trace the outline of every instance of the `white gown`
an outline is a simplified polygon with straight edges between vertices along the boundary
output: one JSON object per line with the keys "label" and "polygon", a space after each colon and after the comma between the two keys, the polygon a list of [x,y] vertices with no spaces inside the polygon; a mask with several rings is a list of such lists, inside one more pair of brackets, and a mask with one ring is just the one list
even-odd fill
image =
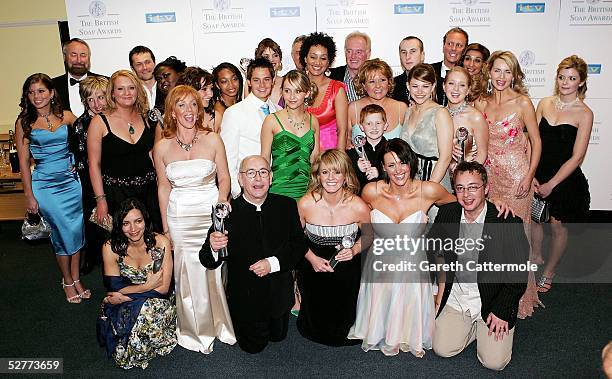
{"label": "white gown", "polygon": [[[433,291],[428,274],[418,270],[418,262],[428,259],[423,249],[419,249],[412,255],[404,253],[390,260],[384,259],[386,263],[395,263],[405,259],[417,265],[417,271],[405,272],[376,272],[372,270],[375,261],[386,255],[379,256],[369,251],[362,272],[362,278],[357,305],[356,321],[350,330],[348,338],[363,340],[362,347],[363,351],[380,350],[386,355],[397,355],[399,351],[410,352],[418,357],[422,357],[427,349],[431,349],[435,314]],[[428,216],[420,210],[401,220],[401,233],[414,238],[420,237],[425,231]],[[385,230],[376,224],[389,224],[393,221],[380,210],[375,209],[371,210],[371,220],[374,228],[375,238],[393,238],[400,228],[392,226]]]}
{"label": "white gown", "polygon": [[212,222],[211,218],[212,206],[218,201],[218,189],[215,182],[216,176],[216,166],[214,162],[204,159],[189,160],[172,162],[166,166],[166,175],[172,186],[167,209],[167,222],[174,249],[174,273],[177,311],[177,328],[178,344],[187,349],[207,354],[213,351],[213,344],[216,337],[224,343],[234,344],[236,340],[221,278],[221,270],[208,270],[199,262],[199,252]]}

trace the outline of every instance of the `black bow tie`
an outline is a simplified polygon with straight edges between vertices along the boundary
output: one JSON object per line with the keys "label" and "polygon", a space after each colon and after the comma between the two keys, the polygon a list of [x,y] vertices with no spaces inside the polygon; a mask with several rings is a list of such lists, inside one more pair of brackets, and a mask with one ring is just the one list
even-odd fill
{"label": "black bow tie", "polygon": [[73,78],[69,78],[69,82],[71,86],[75,86],[74,85],[79,83],[80,81],[81,80],[77,80]]}

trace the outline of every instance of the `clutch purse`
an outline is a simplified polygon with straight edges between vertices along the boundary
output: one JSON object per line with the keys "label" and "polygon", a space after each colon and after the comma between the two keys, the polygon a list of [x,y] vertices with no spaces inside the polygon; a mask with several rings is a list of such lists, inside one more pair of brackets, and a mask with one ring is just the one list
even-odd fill
{"label": "clutch purse", "polygon": [[40,215],[27,212],[21,229],[23,239],[26,239],[31,241],[36,240],[49,238],[51,232],[51,228],[47,221]]}
{"label": "clutch purse", "polygon": [[112,222],[112,216],[108,215],[107,216],[107,221],[101,223],[97,221],[96,214],[97,208],[98,207],[94,208],[90,216],[89,221],[109,232],[111,232],[113,223]]}
{"label": "clutch purse", "polygon": [[548,222],[550,218],[549,209],[549,205],[547,201],[536,195],[534,195],[532,202],[531,213],[531,217],[534,222],[540,223],[544,223]]}

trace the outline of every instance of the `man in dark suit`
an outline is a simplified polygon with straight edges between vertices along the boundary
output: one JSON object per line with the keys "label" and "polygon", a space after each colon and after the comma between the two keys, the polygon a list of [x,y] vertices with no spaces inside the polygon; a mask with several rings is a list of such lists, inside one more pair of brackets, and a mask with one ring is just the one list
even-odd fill
{"label": "man in dark suit", "polygon": [[399,47],[400,64],[404,72],[394,78],[394,85],[395,85],[392,97],[394,99],[409,104],[410,98],[407,86],[407,79],[409,71],[417,64],[424,62],[425,53],[424,52],[424,46],[422,40],[415,36],[408,36],[401,41]]}
{"label": "man in dark suit", "polygon": [[135,74],[143,83],[143,87],[147,96],[149,108],[155,107],[159,109],[163,109],[164,96],[162,95],[157,87],[157,82],[154,73],[156,62],[155,56],[152,50],[146,46],[138,45],[131,49],[129,53],[129,58],[130,66]]}
{"label": "man in dark suit", "polygon": [[64,109],[69,110],[78,117],[83,114],[84,108],[79,93],[79,82],[89,76],[101,76],[101,75],[90,72],[91,62],[90,63],[91,51],[89,46],[84,40],[77,38],[72,38],[64,43],[62,48],[66,73],[52,79],[54,85]]}
{"label": "man in dark suit", "polygon": [[[269,341],[278,342],[286,338],[290,310],[294,303],[293,279],[290,272],[304,256],[308,248],[295,201],[285,196],[267,193],[272,179],[268,162],[262,156],[248,156],[241,163],[239,173],[239,181],[243,191],[242,195],[231,202],[232,211],[225,221],[226,234],[214,231],[214,227],[210,228],[208,236],[199,254],[201,264],[210,269],[215,269],[227,261],[227,288],[228,304],[237,340],[241,349],[250,353],[258,353],[266,347]],[[218,250],[227,246],[228,256],[221,260],[217,260]]]}
{"label": "man in dark suit", "polygon": [[[488,192],[486,169],[478,162],[461,162],[454,171],[454,184],[458,202],[441,206],[429,235],[429,240],[454,241],[452,249],[439,246],[433,248],[437,261],[447,265],[440,278],[440,290],[436,302],[437,313],[433,341],[434,352],[441,357],[449,357],[459,354],[473,341],[477,339],[477,355],[480,362],[489,369],[503,370],[511,359],[513,338],[519,301],[526,288],[528,270],[538,269],[528,262],[529,246],[521,219],[517,217],[500,218],[495,207],[485,199]],[[495,268],[490,264],[502,264]],[[479,265],[485,269],[478,270]]]}
{"label": "man in dark suit", "polygon": [[468,43],[468,33],[460,27],[454,27],[445,34],[443,38],[443,51],[444,57],[442,61],[431,64],[434,69],[437,78],[436,89],[436,100],[439,104],[444,105],[448,104],[444,92],[443,85],[446,72],[459,63],[461,58]]}
{"label": "man in dark suit", "polygon": [[330,78],[339,81],[344,82],[348,99],[349,102],[357,100],[362,97],[356,93],[353,81],[359,70],[366,60],[370,59],[371,47],[371,39],[367,34],[356,31],[347,35],[345,39],[344,51],[347,64],[343,66],[332,68],[331,70]]}

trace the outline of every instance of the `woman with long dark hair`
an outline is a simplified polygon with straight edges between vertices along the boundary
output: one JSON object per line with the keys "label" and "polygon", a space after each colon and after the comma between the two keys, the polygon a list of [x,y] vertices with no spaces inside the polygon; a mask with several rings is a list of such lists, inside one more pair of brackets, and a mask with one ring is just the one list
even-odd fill
{"label": "woman with long dark hair", "polygon": [[243,77],[239,69],[234,65],[228,62],[223,62],[214,68],[212,72],[213,78],[214,109],[222,114],[229,107],[241,101],[243,92]]}
{"label": "woman with long dark hair", "polygon": [[215,104],[213,88],[214,84],[214,78],[212,74],[202,68],[195,66],[187,67],[184,72],[180,74],[176,85],[186,85],[190,86],[196,90],[200,96],[204,110],[204,119],[202,122],[204,127],[213,131],[219,134],[222,117],[222,113],[215,109]]}
{"label": "woman with long dark hair", "polygon": [[[76,118],[70,111],[64,111],[49,75],[38,73],[30,76],[24,81],[20,103],[21,111],[15,125],[17,147],[27,212],[33,214],[40,213],[49,223],[52,229],[51,241],[62,276],[61,284],[69,303],[80,303],[82,299],[90,299],[91,293],[82,284],[79,277],[80,251],[84,245],[84,231],[82,193],[78,176],[73,165],[73,157],[69,150],[68,138],[73,124]],[[30,155],[35,159],[35,169],[30,172]]]}

